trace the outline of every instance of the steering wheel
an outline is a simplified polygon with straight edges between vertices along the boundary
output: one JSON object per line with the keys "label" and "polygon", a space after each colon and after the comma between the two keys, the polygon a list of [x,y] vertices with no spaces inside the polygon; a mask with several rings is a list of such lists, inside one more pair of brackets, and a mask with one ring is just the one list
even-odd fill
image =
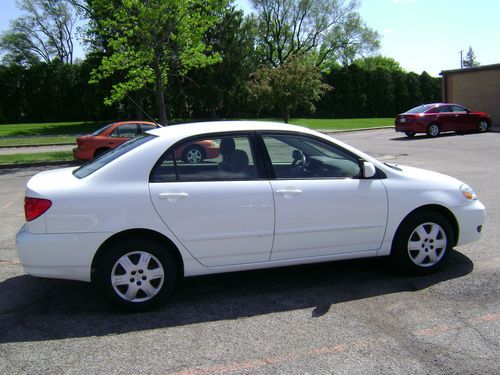
{"label": "steering wheel", "polygon": [[293,162],[292,162],[290,167],[291,169],[292,175],[297,176],[302,176],[306,174],[307,172],[307,167],[308,161],[306,156],[302,151],[298,150],[294,150],[292,154],[293,158]]}

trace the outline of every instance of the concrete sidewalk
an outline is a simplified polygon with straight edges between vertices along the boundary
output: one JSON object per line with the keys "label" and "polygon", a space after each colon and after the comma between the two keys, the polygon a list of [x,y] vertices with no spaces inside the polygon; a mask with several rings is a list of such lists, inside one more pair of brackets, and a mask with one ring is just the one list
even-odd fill
{"label": "concrete sidewalk", "polygon": [[70,145],[52,145],[36,146],[14,147],[10,147],[0,148],[0,155],[7,155],[25,153],[39,153],[59,151],[71,151],[77,145],[72,144]]}

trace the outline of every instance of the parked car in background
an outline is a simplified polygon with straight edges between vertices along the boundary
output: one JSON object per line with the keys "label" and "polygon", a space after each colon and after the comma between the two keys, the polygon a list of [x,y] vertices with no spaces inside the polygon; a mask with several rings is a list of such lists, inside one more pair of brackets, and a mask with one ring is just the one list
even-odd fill
{"label": "parked car in background", "polygon": [[398,115],[395,120],[395,128],[396,132],[404,132],[408,137],[412,137],[417,133],[425,133],[430,137],[436,137],[442,132],[454,131],[459,132],[475,131],[482,132],[487,132],[491,124],[491,117],[486,112],[476,112],[457,104],[447,103],[434,103],[432,104],[424,104]]}
{"label": "parked car in background", "polygon": [[[17,234],[16,241],[19,258],[26,272],[35,276],[96,282],[100,289],[117,305],[130,310],[143,310],[157,305],[169,295],[180,277],[266,268],[364,257],[391,256],[399,269],[419,274],[435,271],[443,265],[452,248],[479,239],[485,218],[485,209],[470,186],[454,178],[422,169],[383,163],[333,138],[306,128],[276,123],[243,121],[176,125],[153,130],[122,145],[78,168],[66,168],[40,172],[27,182],[25,204],[26,222]],[[210,162],[186,163],[178,158],[180,151],[204,142],[220,145],[220,156]]]}
{"label": "parked car in background", "polygon": [[[109,124],[89,135],[83,135],[76,138],[77,147],[73,149],[74,159],[84,161],[93,159],[135,137],[155,128],[160,128],[161,126],[152,122],[138,121],[126,121],[122,122],[117,122]],[[198,163],[206,159],[215,158],[219,156],[219,145],[209,142],[198,142],[178,151],[177,157],[188,163]]]}

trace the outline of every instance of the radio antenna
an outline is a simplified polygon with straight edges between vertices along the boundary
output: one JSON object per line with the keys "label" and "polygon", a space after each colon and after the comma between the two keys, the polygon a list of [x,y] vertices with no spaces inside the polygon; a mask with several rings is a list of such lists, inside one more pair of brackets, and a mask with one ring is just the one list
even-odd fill
{"label": "radio antenna", "polygon": [[160,124],[156,121],[140,106],[125,92],[124,94],[145,116],[158,126],[162,127],[164,126]]}

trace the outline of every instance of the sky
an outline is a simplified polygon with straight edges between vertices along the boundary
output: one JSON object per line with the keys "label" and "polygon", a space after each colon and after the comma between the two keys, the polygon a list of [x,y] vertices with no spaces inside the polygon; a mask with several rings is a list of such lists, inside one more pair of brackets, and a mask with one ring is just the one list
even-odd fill
{"label": "sky", "polygon": [[[367,25],[381,34],[381,46],[380,53],[385,56],[394,58],[406,71],[413,71],[419,74],[424,70],[434,76],[438,76],[440,71],[460,68],[460,50],[465,55],[471,45],[479,62],[483,65],[500,63],[500,0],[361,0],[361,5],[358,11]],[[14,0],[0,0],[0,32],[9,28],[9,21],[22,15],[17,9]],[[251,12],[250,0],[235,0],[236,4],[247,13]],[[76,56],[83,57],[84,53],[80,46],[75,52]]]}

